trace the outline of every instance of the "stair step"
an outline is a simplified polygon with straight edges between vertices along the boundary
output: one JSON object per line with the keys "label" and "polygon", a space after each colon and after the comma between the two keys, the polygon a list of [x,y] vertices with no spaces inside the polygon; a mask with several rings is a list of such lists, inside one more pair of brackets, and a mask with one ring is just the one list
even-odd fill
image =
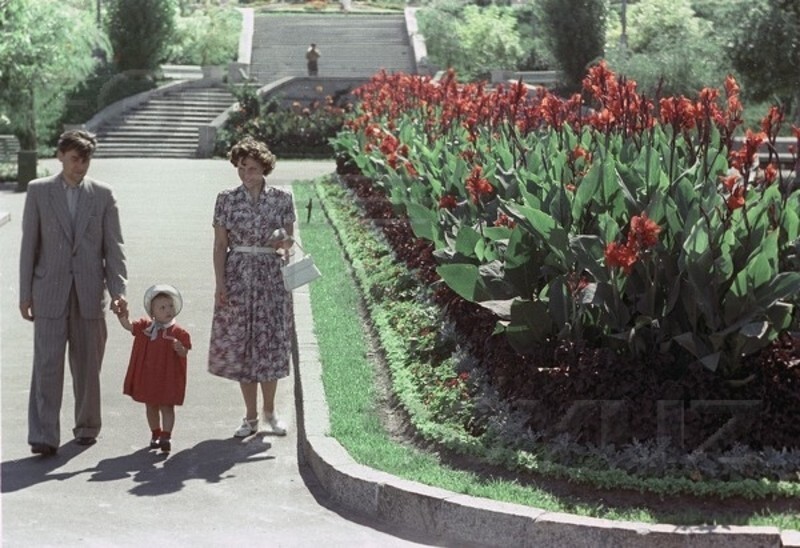
{"label": "stair step", "polygon": [[184,124],[180,125],[159,123],[151,123],[147,124],[141,123],[135,124],[117,124],[112,126],[108,126],[106,130],[100,130],[105,132],[120,131],[149,132],[156,132],[162,129],[166,129],[172,132],[183,133],[192,133],[197,134],[198,130],[198,126],[195,124]]}
{"label": "stair step", "polygon": [[168,130],[160,131],[149,131],[138,133],[129,131],[127,130],[116,130],[102,133],[101,135],[104,143],[123,140],[130,141],[146,141],[151,140],[157,137],[161,141],[168,141],[197,142],[198,135],[198,131],[187,133],[176,133]]}
{"label": "stair step", "polygon": [[[164,144],[190,146],[197,146],[197,136],[191,137],[174,136],[164,133],[165,134],[147,135],[143,135],[139,136],[131,135],[120,136],[111,134],[107,134],[103,135],[102,145],[107,145],[126,144],[145,144],[154,143],[154,147]],[[156,135],[158,138],[158,142],[155,142]]]}
{"label": "stair step", "polygon": [[212,113],[203,113],[183,111],[164,111],[160,112],[154,111],[140,111],[124,116],[122,121],[126,123],[136,123],[137,120],[148,121],[170,120],[175,121],[195,121],[199,123],[203,123],[212,119],[218,115],[222,110],[218,112]]}

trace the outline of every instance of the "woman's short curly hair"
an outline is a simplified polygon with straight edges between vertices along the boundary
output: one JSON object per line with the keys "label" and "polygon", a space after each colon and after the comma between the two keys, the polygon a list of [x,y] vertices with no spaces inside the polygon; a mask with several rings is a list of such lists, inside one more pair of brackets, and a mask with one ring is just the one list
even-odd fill
{"label": "woman's short curly hair", "polygon": [[245,137],[235,144],[230,150],[229,154],[230,162],[237,167],[241,161],[251,157],[263,166],[265,176],[270,174],[274,169],[276,162],[276,157],[269,149],[266,144],[251,137]]}

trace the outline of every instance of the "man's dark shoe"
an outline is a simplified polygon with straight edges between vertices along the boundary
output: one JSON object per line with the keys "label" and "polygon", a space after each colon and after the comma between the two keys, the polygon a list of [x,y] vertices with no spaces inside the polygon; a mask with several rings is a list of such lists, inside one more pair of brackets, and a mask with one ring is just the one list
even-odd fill
{"label": "man's dark shoe", "polygon": [[31,452],[34,454],[38,454],[46,457],[55,455],[57,452],[57,448],[46,444],[41,444],[35,443],[31,445]]}
{"label": "man's dark shoe", "polygon": [[94,437],[80,437],[76,438],[76,440],[77,445],[86,446],[90,446],[96,443],[96,438]]}

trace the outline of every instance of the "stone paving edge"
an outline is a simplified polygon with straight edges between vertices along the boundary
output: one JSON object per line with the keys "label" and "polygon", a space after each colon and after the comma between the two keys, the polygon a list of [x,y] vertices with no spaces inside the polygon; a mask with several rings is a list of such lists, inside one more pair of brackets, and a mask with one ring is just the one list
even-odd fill
{"label": "stone paving edge", "polygon": [[531,507],[465,495],[411,481],[358,464],[330,433],[329,413],[322,383],[322,371],[313,323],[308,285],[294,291],[295,343],[294,358],[299,454],[302,462],[308,466],[328,496],[343,508],[388,524],[422,532],[449,545],[460,544],[498,546],[648,547],[707,547],[711,548],[800,547],[800,532],[762,526],[683,526],[617,521],[551,512]]}

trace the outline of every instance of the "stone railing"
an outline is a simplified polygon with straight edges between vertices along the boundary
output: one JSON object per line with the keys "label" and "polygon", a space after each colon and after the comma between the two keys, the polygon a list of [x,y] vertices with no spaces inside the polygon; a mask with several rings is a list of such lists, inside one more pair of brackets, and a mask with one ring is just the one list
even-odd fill
{"label": "stone railing", "polygon": [[405,22],[410,44],[414,57],[414,63],[416,74],[429,75],[433,74],[433,69],[428,62],[427,49],[424,37],[419,31],[416,17],[416,13],[419,8],[406,7],[404,11]]}
{"label": "stone railing", "polygon": [[514,81],[515,82],[520,80],[524,83],[529,85],[536,86],[550,87],[558,83],[561,74],[557,71],[515,71],[499,69],[493,69],[490,71],[492,84]]}

